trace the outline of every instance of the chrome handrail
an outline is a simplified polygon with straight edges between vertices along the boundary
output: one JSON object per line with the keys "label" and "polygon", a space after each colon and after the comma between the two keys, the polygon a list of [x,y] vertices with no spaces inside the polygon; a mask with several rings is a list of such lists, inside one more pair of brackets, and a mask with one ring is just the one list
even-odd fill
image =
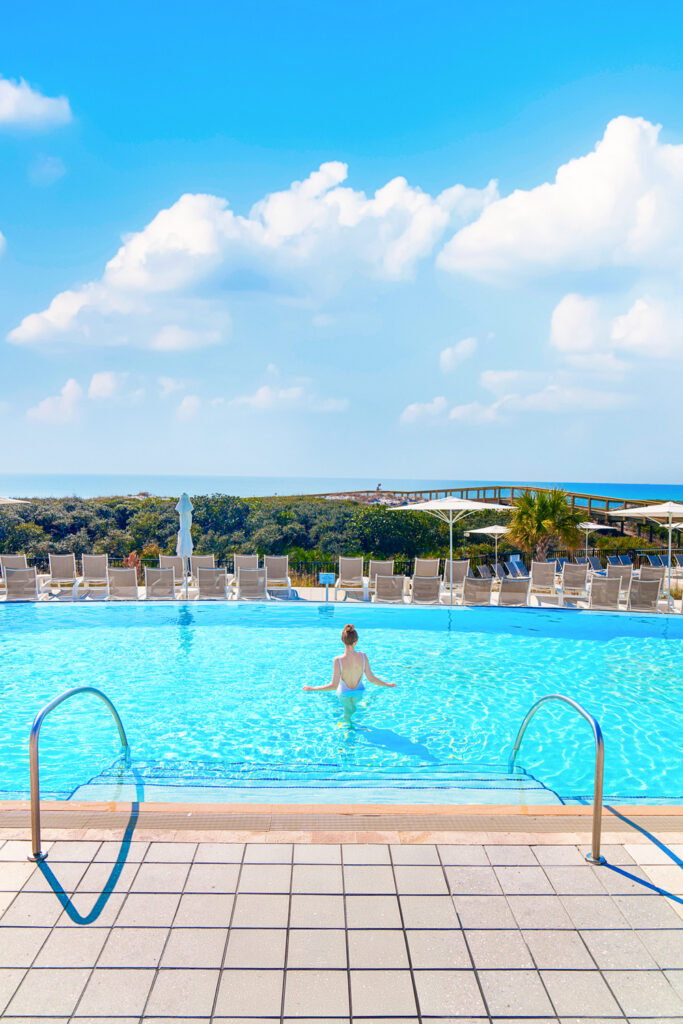
{"label": "chrome handrail", "polygon": [[539,699],[528,711],[519,730],[509,758],[508,771],[512,772],[514,767],[515,759],[528,724],[541,706],[547,702],[555,700],[566,704],[578,712],[591,726],[594,735],[596,748],[595,765],[593,806],[592,847],[591,853],[585,857],[590,862],[596,864],[605,864],[605,859],[600,853],[603,795],[604,755],[604,741],[602,732],[599,722],[577,702],[566,696],[559,694],[549,694]]}
{"label": "chrome handrail", "polygon": [[57,697],[47,705],[36,715],[31,729],[29,742],[30,764],[31,825],[32,833],[32,854],[28,859],[32,861],[43,861],[47,855],[41,851],[40,790],[38,744],[41,725],[46,717],[51,711],[70,697],[83,693],[92,693],[104,702],[114,718],[124,750],[128,759],[130,750],[125,730],[115,706],[105,694],[93,687],[85,686],[70,689]]}

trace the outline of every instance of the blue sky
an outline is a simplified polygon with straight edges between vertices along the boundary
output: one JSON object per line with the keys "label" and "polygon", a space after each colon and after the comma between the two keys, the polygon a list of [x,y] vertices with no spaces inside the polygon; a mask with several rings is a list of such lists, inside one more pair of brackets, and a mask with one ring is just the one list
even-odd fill
{"label": "blue sky", "polygon": [[680,4],[595,4],[327,3],[121,4],[104,11],[85,4],[16,6],[4,12],[0,57],[0,339],[2,467],[5,472],[133,472],[667,481],[679,480],[683,313],[683,82]]}

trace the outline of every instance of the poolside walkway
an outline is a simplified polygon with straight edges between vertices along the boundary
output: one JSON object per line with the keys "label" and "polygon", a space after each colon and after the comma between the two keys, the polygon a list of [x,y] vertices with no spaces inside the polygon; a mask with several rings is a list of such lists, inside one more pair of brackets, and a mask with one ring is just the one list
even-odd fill
{"label": "poolside walkway", "polygon": [[0,840],[0,1012],[7,1021],[181,1021],[384,1021],[532,1021],[536,1022],[683,1021],[683,844],[644,838],[604,848],[609,865],[596,868],[584,861],[585,846],[556,835],[529,835],[527,842],[476,843],[464,831],[446,842],[286,842],[202,841],[200,833],[159,831],[139,831],[123,846],[120,838],[60,839],[47,844],[49,859],[40,867],[26,861],[29,844],[23,837]]}

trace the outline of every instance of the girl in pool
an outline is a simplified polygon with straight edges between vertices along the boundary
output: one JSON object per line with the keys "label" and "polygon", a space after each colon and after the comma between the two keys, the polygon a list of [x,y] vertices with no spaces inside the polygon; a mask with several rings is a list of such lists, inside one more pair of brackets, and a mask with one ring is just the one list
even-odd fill
{"label": "girl in pool", "polygon": [[352,715],[365,692],[363,674],[369,682],[379,686],[394,687],[394,683],[384,681],[372,673],[366,653],[354,650],[359,638],[357,632],[352,624],[346,624],[340,637],[345,649],[344,654],[334,658],[332,682],[317,687],[305,685],[303,689],[308,692],[314,692],[335,690],[342,703],[345,720],[350,723]]}

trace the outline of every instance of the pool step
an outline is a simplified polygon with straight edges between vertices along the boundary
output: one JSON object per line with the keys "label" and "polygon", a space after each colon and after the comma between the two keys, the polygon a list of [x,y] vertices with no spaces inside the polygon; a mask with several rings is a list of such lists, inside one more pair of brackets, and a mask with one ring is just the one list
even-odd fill
{"label": "pool step", "polygon": [[129,767],[116,763],[73,793],[71,800],[143,800],[230,803],[298,802],[319,803],[418,803],[561,804],[559,796],[521,768],[510,774],[502,765],[424,765],[416,766],[409,774],[386,768],[346,769],[336,764],[307,765],[238,763],[228,764],[159,761],[155,762],[135,762]]}

